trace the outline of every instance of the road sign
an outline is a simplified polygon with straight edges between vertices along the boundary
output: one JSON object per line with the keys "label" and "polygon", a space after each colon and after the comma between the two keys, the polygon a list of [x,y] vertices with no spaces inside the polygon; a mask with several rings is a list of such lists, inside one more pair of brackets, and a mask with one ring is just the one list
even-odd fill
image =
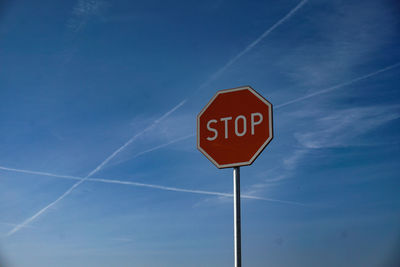
{"label": "road sign", "polygon": [[219,168],[235,167],[248,165],[252,164],[257,157],[273,138],[272,111],[272,105],[264,98],[249,86],[218,91],[197,116],[197,148],[212,162]]}

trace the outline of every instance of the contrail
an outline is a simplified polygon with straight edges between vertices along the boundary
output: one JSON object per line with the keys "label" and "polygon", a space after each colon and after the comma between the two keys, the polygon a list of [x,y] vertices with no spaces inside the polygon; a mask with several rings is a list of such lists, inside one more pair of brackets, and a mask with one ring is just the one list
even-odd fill
{"label": "contrail", "polygon": [[101,163],[85,177],[81,179],[73,185],[59,197],[55,200],[21,223],[16,226],[10,231],[7,234],[7,236],[10,236],[18,231],[24,227],[37,218],[47,210],[56,204],[68,195],[77,187],[85,181],[94,174],[100,170],[112,159],[119,153],[123,150],[136,139],[144,133],[156,126],[160,122],[180,107],[187,101],[184,100],[167,112],[162,116],[156,120],[149,126],[134,136],[130,139],[123,145],[115,151]]}
{"label": "contrail", "polygon": [[83,178],[79,178],[74,176],[62,175],[54,174],[46,172],[35,171],[22,169],[8,168],[9,167],[0,166],[0,169],[3,170],[14,172],[24,173],[28,174],[37,175],[47,176],[60,178],[69,179],[80,180]]}
{"label": "contrail", "polygon": [[[180,192],[197,194],[208,195],[218,196],[225,197],[233,197],[233,193],[224,193],[211,191],[197,190],[178,188],[151,184],[147,184],[135,182],[127,181],[115,180],[96,178],[90,178],[89,181],[108,183],[120,184],[134,186],[145,187],[163,190],[168,191]],[[276,202],[295,205],[299,205],[303,206],[304,204],[296,202],[282,200],[267,198],[260,197],[247,195],[241,195],[242,198],[247,199],[252,199],[268,201],[272,202]]]}
{"label": "contrail", "polygon": [[[145,184],[126,181],[102,179],[98,178],[89,179],[89,177],[98,171],[113,158],[131,143],[139,136],[152,128],[159,122],[171,113],[182,106],[186,100],[180,103],[147,128],[133,137],[104,161],[85,178],[81,178],[62,175],[49,175],[49,173],[39,172],[35,172],[24,170],[20,172],[51,176],[55,177],[80,180],[80,181],[75,184],[58,199],[44,208],[36,214],[27,220],[22,224],[15,227],[8,235],[11,235],[39,216],[45,211],[67,195],[75,188],[81,184],[85,180],[109,183],[123,184],[137,186],[154,188],[171,191],[204,194],[229,197],[233,194],[225,193],[204,191],[162,186],[159,185]],[[400,61],[392,65],[368,74],[356,78],[351,80],[310,94],[287,102],[276,106],[275,108],[281,108],[297,102],[344,87],[359,81],[369,78],[397,67],[400,65]],[[142,155],[161,148],[173,143],[183,140],[194,135],[189,135],[166,143],[136,154],[135,157]],[[250,196],[243,195],[242,197],[245,198],[263,200],[298,205],[303,205],[303,204],[295,202]],[[0,169],[11,170],[10,168],[0,167]]]}
{"label": "contrail", "polygon": [[[265,31],[255,40],[239,53],[231,59],[221,68],[202,84],[201,84],[197,90],[199,90],[208,85],[208,84],[216,79],[232,65],[243,56],[253,49],[255,46],[265,38],[273,31],[286,21],[296,13],[302,6],[308,2],[308,0],[303,0],[298,4],[291,10],[286,15]],[[152,149],[141,152],[135,155],[134,157],[150,152],[168,145],[174,142],[172,141],[171,142],[158,146]],[[180,108],[184,103],[179,106],[178,105],[176,109]],[[180,140],[176,140],[175,142],[181,141]],[[192,136],[188,136],[188,138]],[[182,140],[186,138],[182,138]]]}
{"label": "contrail", "polygon": [[[341,83],[337,85],[318,91],[302,97],[295,99],[279,105],[275,106],[275,109],[283,107],[309,98],[335,90],[346,86],[352,84],[361,80],[367,79],[383,72],[385,72],[397,67],[400,66],[400,62],[399,62],[389,66],[359,77],[353,79],[349,81]],[[136,157],[140,156],[142,155],[159,149],[169,145],[186,139],[195,136],[195,134],[194,134],[186,136],[182,137],[181,137],[163,144],[159,145],[147,150],[140,152],[133,157]]]}
{"label": "contrail", "polygon": [[220,69],[210,77],[207,81],[200,85],[200,86],[198,90],[206,86],[210,83],[215,80],[232,65],[239,59],[250,51],[261,41],[265,38],[273,31],[290,18],[305,4],[309,1],[307,0],[303,0],[298,4],[291,10],[282,18],[264,32],[255,40],[250,44],[243,50],[230,60]]}
{"label": "contrail", "polygon": [[[284,107],[288,105],[308,99],[318,95],[326,93],[349,85],[357,82],[377,75],[383,72],[385,72],[400,66],[400,62],[399,62],[389,66],[359,77],[353,79],[349,81],[338,84],[304,96],[298,98],[281,104],[275,106],[274,108],[276,109]],[[154,151],[169,145],[186,139],[195,136],[195,134],[194,134],[186,136],[182,137],[181,137],[163,144],[159,145],[147,150],[140,152],[133,157],[136,157]]]}
{"label": "contrail", "polygon": [[195,136],[197,134],[192,134],[190,135],[184,136],[170,141],[157,146],[151,148],[138,153],[133,156],[132,158],[135,158],[148,153],[151,152],[158,150],[174,143],[176,143],[187,139]]}
{"label": "contrail", "polygon": [[[0,222],[0,224],[10,226],[15,226],[18,224],[6,222]],[[24,226],[29,228],[33,228],[35,227],[29,226]]]}
{"label": "contrail", "polygon": [[[202,84],[198,88],[196,91],[198,91],[206,86],[210,83],[215,80],[232,65],[243,56],[253,49],[255,46],[265,38],[273,31],[286,21],[296,13],[302,6],[308,2],[308,0],[303,0],[298,4],[291,10],[282,18],[269,28],[265,31],[255,40],[239,53],[231,59],[221,68],[216,72]],[[163,147],[168,145],[173,142],[170,142],[165,144],[158,146],[152,149],[141,152],[133,156],[136,157]],[[181,105],[177,105],[176,109],[180,108],[184,103]],[[181,140],[177,140],[177,142]]]}
{"label": "contrail", "polygon": [[[95,182],[116,184],[132,186],[139,187],[144,187],[161,190],[188,193],[217,196],[224,197],[233,197],[233,194],[229,193],[225,193],[212,191],[196,190],[181,188],[159,185],[143,183],[128,181],[109,179],[99,178],[86,178],[86,182]],[[0,166],[0,170],[30,174],[35,175],[40,175],[63,179],[67,179],[78,180],[80,181],[85,178],[74,176],[61,175],[45,172],[34,171],[30,170],[10,168],[2,166]],[[267,201],[295,205],[305,206],[307,205],[298,202],[290,201],[268,198],[259,197],[250,195],[240,195],[244,199],[251,199]]]}
{"label": "contrail", "polygon": [[65,192],[62,195],[52,202],[37,212],[37,213],[30,217],[20,224],[16,225],[12,230],[8,232],[6,236],[10,236],[18,231],[22,228],[26,226],[42,214],[47,210],[56,204],[65,197],[69,194],[78,186],[86,180],[87,178],[85,177],[76,183]]}
{"label": "contrail", "polygon": [[[185,99],[176,106],[157,120],[151,125],[131,138],[131,139],[113,153],[101,163],[85,177],[76,183],[57,199],[23,222],[10,231],[6,236],[10,236],[45,212],[45,211],[53,206],[68,195],[77,187],[91,176],[96,173],[100,170],[112,159],[119,153],[123,150],[136,139],[141,135],[152,128],[157,124],[163,119],[179,108],[186,103]],[[219,77],[227,68],[233,64],[240,58],[247,53],[263,39],[288,19],[309,0],[303,0],[287,14],[266,31],[259,37],[249,45],[241,52],[234,57],[204,83],[199,87],[199,89],[205,86],[212,81]]]}
{"label": "contrail", "polygon": [[302,101],[309,98],[335,90],[352,84],[359,81],[369,78],[397,67],[400,66],[400,62],[394,64],[389,66],[370,73],[356,78],[346,82],[341,83],[337,85],[312,93],[287,102],[279,105],[275,106],[275,109],[284,107],[288,105]]}
{"label": "contrail", "polygon": [[177,105],[158,119],[156,120],[149,126],[140,132],[135,135],[130,139],[123,145],[115,151],[107,158],[92,171],[86,176],[89,177],[96,173],[101,169],[111,160],[128,146],[135,140],[146,132],[153,128],[160,122],[167,117],[172,113],[178,109],[183,105],[185,104],[186,100],[186,99],[182,101]]}

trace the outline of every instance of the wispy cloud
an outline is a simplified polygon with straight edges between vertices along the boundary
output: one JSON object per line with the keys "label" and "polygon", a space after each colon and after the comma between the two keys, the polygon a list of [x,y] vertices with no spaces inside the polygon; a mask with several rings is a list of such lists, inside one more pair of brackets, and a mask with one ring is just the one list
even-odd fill
{"label": "wispy cloud", "polygon": [[[0,225],[3,225],[11,227],[15,227],[19,224],[7,222],[0,222]],[[22,227],[26,228],[33,228],[35,227],[28,225],[26,225]],[[4,238],[5,236],[3,235],[1,236],[0,237],[0,238]]]}
{"label": "wispy cloud", "polygon": [[373,64],[372,58],[384,59],[386,53],[382,53],[387,47],[398,35],[396,24],[397,18],[393,12],[393,8],[383,1],[359,1],[355,2],[343,1],[314,1],[311,9],[319,8],[318,12],[314,12],[312,17],[308,17],[302,21],[301,26],[305,28],[307,33],[313,33],[311,39],[309,34],[300,34],[306,39],[296,38],[296,46],[291,45],[280,55],[276,65],[298,84],[303,84],[311,88],[322,87],[339,79],[343,81],[349,79],[349,75],[358,67]]}
{"label": "wispy cloud", "polygon": [[377,75],[384,72],[391,70],[400,66],[400,62],[398,62],[394,64],[378,70],[362,76],[353,79],[333,86],[320,90],[317,91],[313,93],[300,97],[289,101],[275,106],[275,110],[298,102],[303,101],[310,98],[323,94],[342,88],[355,83],[359,81],[367,79]]}
{"label": "wispy cloud", "polygon": [[301,159],[307,152],[307,150],[303,149],[297,149],[299,150],[295,150],[290,156],[283,159],[283,162],[285,166],[288,170],[292,170],[296,168],[298,164],[299,159]]}
{"label": "wispy cloud", "polygon": [[175,106],[170,110],[157,119],[150,125],[146,128],[135,135],[131,138],[123,145],[115,151],[101,163],[92,171],[86,176],[89,177],[96,173],[100,170],[108,163],[118,154],[125,149],[133,142],[139,137],[141,136],[155,127],[163,120],[170,115],[175,111],[185,104],[186,100],[184,100]]}
{"label": "wispy cloud", "polygon": [[[140,136],[151,129],[167,116],[181,107],[187,101],[185,100],[156,120],[148,127],[134,136],[102,162],[86,176],[73,185],[58,198],[12,229],[7,235],[9,236],[15,233],[28,224],[37,218],[50,208],[67,196],[76,188],[94,174],[100,170],[116,156]],[[229,61],[219,70],[214,74],[204,83],[200,87],[200,89],[216,79],[228,68],[244,55],[250,51],[261,41],[266,37],[274,30],[296,13],[308,0],[303,0],[288,13],[243,50]],[[87,18],[91,15],[97,13],[106,2],[97,0],[80,0],[77,6],[74,10],[74,14],[78,20],[72,21],[72,26],[75,31],[79,31],[87,22]],[[204,191],[193,190],[189,190],[193,193],[198,192],[202,192]],[[165,186],[164,190],[173,190],[170,188]]]}
{"label": "wispy cloud", "polygon": [[[4,222],[0,222],[0,224],[9,226],[13,226],[14,227],[18,225],[15,223]],[[35,228],[31,226],[26,226],[24,227],[31,228]]]}
{"label": "wispy cloud", "polygon": [[201,89],[205,87],[222,75],[225,71],[242,57],[249,52],[259,43],[268,36],[272,32],[277,28],[284,23],[289,19],[301,8],[309,1],[307,0],[303,0],[299,3],[292,9],[283,17],[273,25],[265,31],[256,39],[251,43],[244,49],[242,51],[232,58],[221,68],[208,78],[204,83],[200,85],[199,89]]}
{"label": "wispy cloud", "polygon": [[86,179],[82,179],[71,187],[59,197],[55,200],[40,210],[32,216],[28,218],[21,223],[15,226],[12,230],[8,232],[6,236],[10,236],[17,232],[22,228],[27,226],[30,223],[41,215],[46,211],[55,205],[61,200],[71,193],[74,189],[82,183]]}
{"label": "wispy cloud", "polygon": [[[190,114],[186,113],[176,113],[172,116],[169,116],[156,125],[144,135],[137,139],[135,146],[129,146],[121,153],[106,165],[104,169],[109,169],[119,165],[125,162],[164,148],[182,141],[188,140],[194,136],[195,121],[193,121],[193,114]],[[151,119],[147,118],[138,117],[134,119],[132,124],[135,129],[143,128],[143,124],[148,122]],[[179,145],[179,149],[185,149],[187,148]]]}
{"label": "wispy cloud", "polygon": [[92,17],[100,15],[105,8],[108,4],[108,2],[103,0],[79,0],[73,9],[71,18],[68,20],[67,25],[72,31],[76,33],[82,30],[86,25]]}
{"label": "wispy cloud", "polygon": [[[247,190],[247,194],[259,193],[264,188],[271,184],[284,180],[291,176],[292,171],[297,168],[298,164],[308,153],[310,148],[315,148],[325,146],[328,139],[330,146],[339,146],[344,138],[350,138],[367,131],[390,120],[398,118],[398,112],[396,112],[396,107],[387,107],[383,110],[375,107],[359,108],[343,110],[339,112],[337,111],[326,117],[320,119],[320,121],[330,121],[329,125],[335,125],[335,128],[323,127],[325,129],[321,132],[316,131],[304,133],[296,133],[294,137],[302,144],[302,148],[297,149],[282,161],[284,168],[272,178],[267,179],[264,183],[259,183],[252,186]],[[275,106],[275,109],[279,109],[332,91],[337,90],[355,83],[375,76],[387,71],[391,70],[400,66],[400,62],[375,71],[355,78],[350,80],[312,93]],[[180,137],[135,154],[133,158],[161,149],[169,145],[182,141],[194,136],[195,134]],[[357,121],[358,126],[356,131],[349,132],[346,128],[351,126]],[[332,122],[337,119],[339,122]]]}
{"label": "wispy cloud", "polygon": [[4,170],[6,171],[22,173],[34,175],[39,175],[44,176],[55,177],[60,178],[78,180],[80,180],[83,179],[75,176],[64,175],[60,175],[46,172],[35,171],[22,169],[10,168],[2,166],[0,166],[0,170]]}
{"label": "wispy cloud", "polygon": [[80,0],[76,3],[78,4],[74,7],[73,14],[80,17],[93,15],[98,13],[105,4],[106,3],[105,1],[93,0]]}
{"label": "wispy cloud", "polygon": [[[279,109],[287,106],[293,104],[315,97],[320,95],[328,93],[332,91],[337,90],[363,80],[368,79],[398,67],[400,66],[400,62],[395,63],[386,67],[367,74],[363,75],[342,83],[329,87],[301,97],[297,98],[281,104],[275,106],[274,109]],[[196,135],[194,134],[189,135],[177,138],[143,151],[136,154],[132,157],[137,157],[145,154],[151,152],[158,150],[167,146],[187,139]],[[297,162],[300,157],[306,153],[302,150],[297,151],[289,157],[284,160],[284,162],[287,167],[292,169]],[[349,114],[349,111],[346,111],[346,114]]]}
{"label": "wispy cloud", "polygon": [[[374,77],[400,67],[400,61],[346,81],[349,73],[354,73],[354,68],[368,64],[372,56],[384,45],[397,33],[391,21],[392,11],[378,2],[361,2],[354,5],[332,2],[330,12],[318,14],[310,20],[317,23],[308,24],[311,30],[317,32],[312,42],[307,41],[299,44],[297,48],[284,55],[279,65],[283,69],[290,69],[298,83],[304,84],[311,88],[323,88],[274,106],[275,111],[283,108],[324,95]],[[399,113],[395,107],[369,106],[353,106],[349,108],[315,110],[302,105],[302,115],[297,109],[294,116],[296,120],[306,121],[307,126],[293,132],[298,145],[292,151],[288,151],[287,156],[282,160],[280,170],[272,180],[268,179],[265,183],[269,185],[273,181],[279,182],[293,176],[300,164],[313,149],[354,145],[360,143],[360,136],[389,121],[397,118]],[[344,76],[344,82],[325,88],[321,86],[334,79],[339,79]],[[371,24],[367,23],[372,19],[377,23]]]}
{"label": "wispy cloud", "polygon": [[28,218],[21,223],[16,226],[10,231],[7,234],[7,236],[10,236],[17,232],[22,228],[30,223],[67,196],[76,188],[90,177],[99,171],[111,160],[128,146],[135,140],[142,135],[154,127],[164,119],[168,116],[175,111],[187,101],[184,100],[156,120],[149,126],[140,132],[135,135],[103,161],[85,177],[81,179],[73,185],[71,187],[55,200],[40,210],[32,216]]}
{"label": "wispy cloud", "polygon": [[[363,106],[341,109],[316,110],[302,113],[297,112],[295,116],[296,120],[307,121],[309,126],[303,128],[293,134],[299,145],[282,160],[282,165],[281,170],[274,179],[268,179],[261,186],[266,186],[289,178],[299,166],[301,161],[312,151],[316,149],[320,149],[338,147],[361,146],[369,145],[367,146],[381,145],[381,143],[367,142],[363,142],[361,137],[376,128],[389,122],[400,118],[400,105],[381,105],[379,106]],[[253,190],[254,193],[259,193],[258,187]]]}
{"label": "wispy cloud", "polygon": [[[381,125],[400,117],[399,106],[387,106],[380,106],[355,107],[344,109],[309,111],[302,112],[296,111],[295,116],[297,120],[307,121],[310,125],[306,128],[310,131],[300,131],[294,133],[294,137],[301,146],[297,147],[282,159],[281,166],[278,171],[269,171],[268,174],[261,174],[269,177],[262,182],[249,187],[247,192],[253,194],[258,194],[267,188],[293,176],[295,170],[299,167],[299,163],[309,154],[312,149],[321,148],[347,146],[353,146],[357,143],[353,142],[357,137]],[[275,106],[275,110],[330,92],[334,91],[391,70],[400,66],[400,62],[396,63],[375,71],[355,78],[350,80],[315,92]]]}
{"label": "wispy cloud", "polygon": [[[249,52],[272,32],[277,28],[284,23],[289,19],[301,8],[309,1],[307,0],[303,0],[300,2],[283,17],[278,21],[266,30],[256,39],[245,48],[242,51],[232,58],[222,67],[212,75],[202,84],[201,84],[197,90],[198,91],[200,90],[216,79],[225,72],[225,71],[242,57]],[[178,138],[164,143],[138,153],[132,157],[137,157],[150,152],[155,151],[162,148],[174,143],[185,140],[185,139],[189,138],[194,135],[189,135],[186,137]],[[180,106],[176,108],[180,108]]]}
{"label": "wispy cloud", "polygon": [[[296,133],[296,138],[304,147],[296,150],[282,161],[287,173],[283,174],[281,172],[270,179],[266,179],[266,183],[256,184],[247,191],[253,193],[258,192],[268,184],[277,182],[286,179],[290,176],[290,172],[296,168],[299,162],[308,152],[308,148],[315,148],[323,145],[328,140],[327,135],[335,135],[335,140],[342,139],[345,137],[349,138],[358,134],[364,132],[373,127],[386,122],[390,120],[398,118],[398,112],[395,111],[396,107],[387,107],[384,109],[391,109],[390,116],[386,110],[378,109],[374,107],[368,108],[359,108],[343,110],[338,113],[337,111],[333,113],[328,117],[322,118],[321,121],[326,121],[331,120],[330,125],[336,125],[336,128],[341,130],[330,129],[326,130],[326,126],[323,134],[320,132]],[[289,101],[275,106],[274,109],[278,109],[342,88],[363,80],[368,79],[387,71],[391,70],[400,66],[400,62],[375,71],[355,78],[350,80],[315,92]],[[147,153],[152,152],[165,147],[171,144],[182,141],[195,135],[194,134],[175,139],[143,151],[133,156],[137,157]],[[350,133],[343,128],[351,126],[356,120],[359,120],[357,132],[354,131]],[[331,146],[339,145],[340,142],[332,142],[332,138],[329,138]],[[369,116],[378,116],[377,120],[370,119],[364,120]],[[338,131],[343,134],[333,134]],[[333,122],[334,119],[341,121],[339,122]],[[350,121],[349,115],[354,121]],[[360,126],[365,124],[365,128]],[[382,119],[380,116],[384,116]]]}
{"label": "wispy cloud", "polygon": [[[199,86],[198,91],[206,86],[211,82],[215,80],[222,74],[232,65],[236,62],[242,57],[249,52],[272,32],[277,28],[284,23],[289,19],[301,8],[309,1],[307,0],[302,0],[282,18],[266,30],[256,39],[246,47],[240,52],[232,58],[222,67],[207,79],[204,83]],[[170,144],[184,140],[192,136],[186,136],[188,137],[179,138],[166,142],[162,144],[146,150],[142,152],[140,152],[133,157],[135,157],[151,152],[169,145]],[[177,106],[176,109],[180,108],[184,103],[181,105]]]}
{"label": "wispy cloud", "polygon": [[[122,185],[139,187],[143,187],[168,191],[187,193],[197,194],[204,195],[209,195],[223,197],[233,197],[233,193],[226,193],[211,191],[188,189],[168,186],[152,184],[121,180],[98,178],[86,178],[74,176],[69,176],[37,171],[4,167],[5,166],[0,166],[0,170],[29,174],[36,175],[41,175],[55,178],[66,179],[78,180],[80,181],[84,179],[88,182],[96,182],[114,184]],[[302,206],[306,206],[305,204],[293,201],[289,201],[277,199],[260,197],[252,195],[247,195],[245,194],[240,196],[244,199],[249,199],[260,200],[285,204],[298,205]]]}
{"label": "wispy cloud", "polygon": [[311,114],[307,116],[310,120],[315,121],[311,131],[308,131],[295,133],[295,136],[299,143],[305,148],[310,149],[332,147],[351,146],[355,144],[355,138],[390,121],[400,118],[400,105],[395,105],[393,106],[378,106],[358,107],[339,110],[337,111],[331,110],[325,114]]}
{"label": "wispy cloud", "polygon": [[151,152],[153,152],[163,148],[172,144],[185,140],[195,136],[195,134],[192,134],[188,135],[181,137],[175,139],[162,144],[158,145],[146,150],[140,152],[134,155],[133,158],[135,158]]}

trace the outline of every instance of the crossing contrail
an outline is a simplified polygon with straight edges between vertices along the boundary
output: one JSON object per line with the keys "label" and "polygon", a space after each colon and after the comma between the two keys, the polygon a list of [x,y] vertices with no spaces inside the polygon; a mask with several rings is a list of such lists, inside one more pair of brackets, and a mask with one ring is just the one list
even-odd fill
{"label": "crossing contrail", "polygon": [[269,35],[272,32],[282,24],[285,22],[295,14],[302,6],[308,2],[308,0],[303,0],[292,9],[282,18],[269,28],[265,31],[256,39],[244,49],[230,60],[221,68],[216,72],[206,81],[202,84],[200,86],[198,90],[206,86],[210,83],[215,80],[232,65],[243,56],[253,49],[256,45]]}
{"label": "crossing contrail", "polygon": [[275,106],[275,109],[281,108],[286,106],[292,104],[311,98],[315,96],[323,94],[352,84],[362,80],[364,80],[379,74],[395,68],[399,66],[400,66],[400,62],[394,64],[378,70],[362,76],[358,77],[346,82],[341,83],[313,93],[300,97],[284,103]]}
{"label": "crossing contrail", "polygon": [[[128,181],[111,179],[97,178],[88,178],[84,181],[91,182],[95,182],[115,184],[131,186],[140,187],[144,187],[161,190],[188,193],[206,195],[210,195],[224,197],[233,197],[233,193],[225,193],[212,191],[198,190],[189,189],[174,187],[152,184],[143,183]],[[35,171],[22,169],[11,168],[0,166],[0,170],[29,174],[34,175],[40,175],[63,179],[77,180],[80,181],[85,178],[81,177],[64,175],[55,174],[46,172]],[[272,202],[295,205],[306,206],[306,205],[298,202],[282,200],[278,199],[268,198],[261,197],[249,195],[240,195],[244,199],[251,199],[267,201]]]}
{"label": "crossing contrail", "polygon": [[[239,53],[231,59],[221,68],[202,84],[201,84],[197,90],[201,89],[216,79],[232,65],[243,56],[253,49],[255,46],[265,38],[273,31],[295,14],[302,6],[308,2],[308,0],[303,0],[292,9],[282,18],[264,32],[244,49]],[[133,157],[135,157],[147,153],[160,148],[181,140],[185,139],[187,138],[183,138],[175,141],[172,141],[156,147],[152,149],[141,152]],[[177,105],[176,109],[180,108],[184,103],[181,105]],[[186,137],[189,138],[190,136]]]}
{"label": "crossing contrail", "polygon": [[156,126],[156,125],[175,111],[185,104],[186,100],[184,100],[167,112],[162,116],[156,120],[149,126],[140,132],[135,135],[130,139],[123,145],[115,151],[100,164],[92,171],[86,176],[89,177],[96,173],[101,169],[111,160],[118,154],[131,144],[131,143],[146,132],[150,130]]}
{"label": "crossing contrail", "polygon": [[[399,62],[386,67],[370,73],[339,84],[329,87],[307,95],[297,98],[281,104],[275,106],[274,109],[278,109],[304,100],[326,93],[333,91],[352,84],[362,80],[364,80],[395,68],[400,66],[400,62]],[[136,157],[154,151],[169,145],[191,137],[196,135],[194,134],[182,137],[176,139],[154,147],[150,149],[140,152],[133,157]]]}
{"label": "crossing contrail", "polygon": [[[85,177],[81,179],[73,185],[59,197],[55,200],[40,210],[35,214],[20,224],[14,227],[7,235],[8,236],[12,235],[31,222],[37,218],[47,210],[56,204],[68,195],[77,187],[82,183],[87,180],[94,174],[100,170],[111,160],[118,154],[128,146],[135,140],[144,133],[151,129],[156,125],[162,120],[173,112],[178,109],[185,104],[186,100],[184,100],[181,102],[172,109],[155,121],[148,127],[134,136],[129,140],[125,144],[115,151],[94,169]],[[243,50],[229,61],[219,70],[214,74],[204,83],[199,87],[199,89],[205,86],[209,83],[213,81],[217,78],[228,68],[233,64],[240,58],[251,50],[262,40],[270,34],[274,30],[287,20],[309,0],[303,0],[297,5],[288,13],[281,19],[268,29],[254,41]]]}
{"label": "crossing contrail", "polygon": [[45,172],[28,170],[22,169],[10,168],[2,166],[0,166],[0,170],[3,170],[13,172],[23,173],[35,175],[47,176],[60,178],[69,179],[80,180],[83,178],[79,178],[75,176],[63,175],[56,174]]}
{"label": "crossing contrail", "polygon": [[24,227],[37,218],[50,208],[52,207],[67,196],[76,188],[94,174],[100,170],[111,160],[128,146],[135,140],[140,136],[149,130],[153,128],[160,122],[184,104],[187,100],[184,100],[156,120],[149,126],[140,132],[135,135],[130,139],[123,145],[115,151],[102,162],[86,176],[75,183],[71,187],[55,200],[50,203],[32,216],[27,219],[21,223],[15,226],[12,230],[7,233],[7,236],[10,236],[17,232]]}

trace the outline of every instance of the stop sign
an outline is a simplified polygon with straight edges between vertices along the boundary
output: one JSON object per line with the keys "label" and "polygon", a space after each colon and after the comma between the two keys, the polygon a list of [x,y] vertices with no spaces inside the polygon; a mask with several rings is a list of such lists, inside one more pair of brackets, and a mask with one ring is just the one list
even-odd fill
{"label": "stop sign", "polygon": [[272,115],[272,105],[252,88],[248,86],[218,91],[197,116],[197,148],[211,161],[219,168],[234,167],[248,165],[252,164],[257,157],[273,138]]}

